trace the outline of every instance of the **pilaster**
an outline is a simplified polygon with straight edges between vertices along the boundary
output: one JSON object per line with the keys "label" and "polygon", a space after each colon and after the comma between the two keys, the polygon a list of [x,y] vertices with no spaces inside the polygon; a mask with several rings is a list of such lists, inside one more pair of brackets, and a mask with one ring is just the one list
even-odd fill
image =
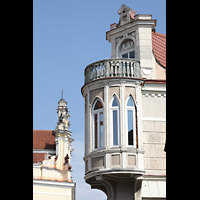
{"label": "pilaster", "polygon": [[125,140],[126,142],[125,133],[125,101],[124,103],[125,99],[125,95],[124,92],[125,88],[124,83],[126,82],[121,82],[120,85],[120,95],[121,99],[120,112],[120,122],[121,122],[120,126],[121,138],[122,138],[121,142],[121,146],[123,149],[126,145],[124,144],[126,144]]}
{"label": "pilaster", "polygon": [[104,86],[104,92],[105,106],[105,110],[104,114],[105,112],[104,116],[105,126],[106,127],[105,130],[105,135],[106,143],[105,141],[106,147],[107,147],[109,143],[109,139],[108,130],[109,127],[108,122],[108,111],[109,113],[108,106],[108,88],[109,88],[107,84]]}

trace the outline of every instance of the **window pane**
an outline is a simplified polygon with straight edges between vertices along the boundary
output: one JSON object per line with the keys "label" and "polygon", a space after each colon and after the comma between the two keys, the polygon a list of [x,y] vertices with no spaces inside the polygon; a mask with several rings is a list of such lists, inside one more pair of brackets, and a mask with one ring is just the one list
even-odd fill
{"label": "window pane", "polygon": [[117,111],[113,111],[113,145],[118,145],[118,126],[117,115]]}
{"label": "window pane", "polygon": [[95,105],[94,110],[101,109],[99,108],[103,108],[103,107],[100,101],[98,100]]}
{"label": "window pane", "polygon": [[131,52],[130,52],[129,56],[130,54],[130,58],[135,58],[135,51]]}
{"label": "window pane", "polygon": [[128,114],[127,112],[128,116],[128,145],[133,145],[133,111],[132,110],[128,110]]}
{"label": "window pane", "polygon": [[130,95],[127,103],[127,106],[133,106],[133,100],[131,96]]}
{"label": "window pane", "polygon": [[115,95],[113,101],[112,106],[118,106],[118,103],[116,98]]}
{"label": "window pane", "polygon": [[98,116],[96,113],[94,116],[94,122],[95,136],[95,148],[99,147],[97,146],[98,144]]}
{"label": "window pane", "polygon": [[99,134],[100,139],[99,137],[100,143],[100,147],[101,147],[105,146],[103,145],[104,143],[103,130],[103,112],[101,112],[100,115],[100,136]]}
{"label": "window pane", "polygon": [[124,54],[123,56],[122,54],[122,58],[128,58],[128,54]]}
{"label": "window pane", "polygon": [[127,21],[127,15],[126,15],[124,16],[123,17],[123,21]]}

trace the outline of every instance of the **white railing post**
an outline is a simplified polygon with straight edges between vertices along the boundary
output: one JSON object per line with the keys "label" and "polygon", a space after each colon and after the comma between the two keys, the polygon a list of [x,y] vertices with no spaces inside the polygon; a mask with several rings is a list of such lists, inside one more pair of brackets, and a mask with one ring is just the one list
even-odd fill
{"label": "white railing post", "polygon": [[131,72],[130,76],[133,77],[134,75],[134,62],[130,62]]}
{"label": "white railing post", "polygon": [[131,76],[130,75],[130,64],[129,66],[130,62],[128,60],[127,62],[127,77]]}
{"label": "white railing post", "polygon": [[114,62],[115,70],[115,77],[119,76],[118,75],[117,71],[119,71],[117,69],[118,65],[117,67],[117,62]]}
{"label": "white railing post", "polygon": [[111,69],[110,67],[111,71],[111,77],[113,77],[113,61],[109,62],[111,63]]}
{"label": "white railing post", "polygon": [[100,69],[100,64],[97,64],[97,78],[100,78],[100,70],[99,67]]}
{"label": "white railing post", "polygon": [[125,72],[126,74],[125,69],[125,61],[123,61],[123,77],[125,77]]}
{"label": "white railing post", "polygon": [[118,73],[119,77],[122,77],[122,62],[120,60],[118,63]]}
{"label": "white railing post", "polygon": [[103,62],[99,65],[101,65],[101,72],[100,77],[104,77],[105,76],[104,73],[104,68],[103,70],[104,63]]}
{"label": "white railing post", "polygon": [[110,70],[109,62],[107,62],[109,61],[105,62],[105,73],[106,77],[109,77],[110,75],[109,76]]}
{"label": "white railing post", "polygon": [[94,64],[93,69],[93,80],[97,79],[96,78],[96,66]]}
{"label": "white railing post", "polygon": [[94,76],[93,68],[89,68],[90,70],[90,80],[93,80]]}

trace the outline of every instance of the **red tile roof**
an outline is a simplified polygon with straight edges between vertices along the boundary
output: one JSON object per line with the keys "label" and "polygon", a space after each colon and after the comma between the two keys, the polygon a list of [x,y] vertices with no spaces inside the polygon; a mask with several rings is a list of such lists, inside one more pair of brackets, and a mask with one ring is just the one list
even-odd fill
{"label": "red tile roof", "polygon": [[45,153],[33,153],[33,163],[42,162],[45,158]]}
{"label": "red tile roof", "polygon": [[53,130],[33,130],[33,149],[53,149],[57,148],[55,146],[55,134]]}
{"label": "red tile roof", "polygon": [[158,63],[162,65],[162,66],[166,68],[166,35],[156,32],[153,31],[152,34],[152,48],[157,61],[158,61]]}

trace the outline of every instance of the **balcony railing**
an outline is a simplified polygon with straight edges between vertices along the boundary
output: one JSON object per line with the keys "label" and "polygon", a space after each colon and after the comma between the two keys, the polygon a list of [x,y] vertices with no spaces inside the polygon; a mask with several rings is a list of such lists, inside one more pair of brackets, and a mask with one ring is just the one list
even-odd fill
{"label": "balcony railing", "polygon": [[95,62],[91,64],[86,67],[84,75],[85,75],[85,84],[91,81],[103,78],[114,77],[121,77],[128,78],[126,77],[137,78],[141,78],[140,62],[136,59],[122,58],[112,58],[110,59],[106,59]]}

